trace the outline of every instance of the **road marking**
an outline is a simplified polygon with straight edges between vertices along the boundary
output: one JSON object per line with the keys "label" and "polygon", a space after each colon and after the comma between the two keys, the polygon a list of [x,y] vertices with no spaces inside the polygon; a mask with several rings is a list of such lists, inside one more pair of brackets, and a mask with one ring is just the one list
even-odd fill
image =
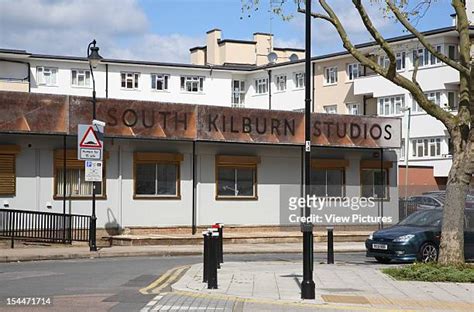
{"label": "road marking", "polygon": [[189,266],[183,266],[179,267],[173,268],[167,271],[156,280],[147,286],[139,290],[140,293],[144,295],[153,294],[157,294],[163,289],[169,285],[177,279],[183,272],[189,268]]}

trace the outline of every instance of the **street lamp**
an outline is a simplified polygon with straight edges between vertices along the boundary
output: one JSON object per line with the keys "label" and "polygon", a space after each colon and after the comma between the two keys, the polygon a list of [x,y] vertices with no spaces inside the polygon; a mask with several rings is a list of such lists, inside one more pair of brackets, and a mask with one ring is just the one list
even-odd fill
{"label": "street lamp", "polygon": [[411,107],[407,106],[401,108],[401,111],[404,112],[408,111],[407,129],[405,145],[405,218],[407,215],[408,195],[408,180],[409,160],[409,149],[410,143],[409,145],[410,135],[411,111]]}
{"label": "street lamp", "polygon": [[[311,18],[311,0],[306,0],[305,3],[305,142],[304,165],[305,187],[305,197],[310,193],[311,179],[311,121]],[[301,284],[301,299],[315,299],[315,284],[313,280],[313,223],[306,223],[302,224],[303,238],[303,280]],[[304,213],[305,217],[310,217],[310,210],[309,203],[306,201]]]}
{"label": "street lamp", "polygon": [[[93,70],[99,64],[102,59],[98,52],[100,48],[96,46],[96,41],[95,39],[88,45],[87,52],[87,56],[89,64],[93,86],[92,99],[93,108],[93,112],[92,121],[96,120],[96,99],[95,80]],[[97,251],[96,238],[96,194],[97,182],[93,182],[92,197],[92,212],[90,226],[90,251]]]}

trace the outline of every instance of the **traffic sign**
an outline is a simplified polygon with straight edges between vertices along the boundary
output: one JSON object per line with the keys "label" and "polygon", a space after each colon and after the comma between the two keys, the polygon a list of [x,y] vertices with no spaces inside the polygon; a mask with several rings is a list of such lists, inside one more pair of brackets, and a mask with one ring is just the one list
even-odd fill
{"label": "traffic sign", "polygon": [[102,161],[92,161],[88,160],[86,161],[85,162],[85,181],[92,182],[101,182],[103,173],[102,166]]}
{"label": "traffic sign", "polygon": [[103,145],[104,127],[96,124],[92,125],[87,125],[79,124],[78,127],[78,144],[77,148],[78,152],[78,156],[77,156],[79,160],[93,160],[98,161],[103,159]]}

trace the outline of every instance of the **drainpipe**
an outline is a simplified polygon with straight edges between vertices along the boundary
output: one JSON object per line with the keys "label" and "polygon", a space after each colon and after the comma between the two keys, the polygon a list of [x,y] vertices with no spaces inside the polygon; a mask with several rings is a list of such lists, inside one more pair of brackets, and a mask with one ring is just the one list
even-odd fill
{"label": "drainpipe", "polygon": [[272,82],[271,75],[272,71],[270,70],[268,70],[268,86],[269,102],[269,110],[273,109],[272,108],[272,101],[271,86]]}
{"label": "drainpipe", "polygon": [[316,97],[315,92],[315,67],[316,65],[313,61],[312,66],[312,73],[311,71],[312,79],[312,99],[313,97],[312,106],[312,112],[315,112],[315,102]]}
{"label": "drainpipe", "polygon": [[106,80],[105,85],[106,83],[105,90],[105,97],[108,98],[108,79],[109,77],[108,64],[105,64],[106,70]]}

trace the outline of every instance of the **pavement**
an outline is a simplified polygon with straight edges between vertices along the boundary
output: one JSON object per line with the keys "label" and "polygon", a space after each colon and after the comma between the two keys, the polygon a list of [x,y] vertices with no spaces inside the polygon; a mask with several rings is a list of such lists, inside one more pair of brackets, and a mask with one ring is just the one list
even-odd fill
{"label": "pavement", "polygon": [[[38,247],[6,248],[0,249],[0,262],[34,261],[43,260],[83,259],[92,258],[130,257],[139,256],[171,256],[202,255],[202,245],[192,245],[169,245],[147,246],[118,246],[99,248],[98,252],[93,252],[89,251],[89,247],[77,247],[71,246],[65,247],[61,247],[57,245],[51,246]],[[224,244],[224,255],[229,254],[252,254],[275,253],[302,253],[302,243],[256,244],[251,244]],[[335,252],[358,252],[365,251],[364,243],[360,242],[334,242],[334,248]],[[315,252],[327,252],[327,243],[315,243]]]}
{"label": "pavement", "polygon": [[[237,262],[225,262],[218,272],[219,289],[215,290],[207,290],[207,284],[202,283],[202,264],[192,265],[179,281],[172,285],[172,293],[177,297],[214,298],[219,305],[213,310],[233,311],[226,303],[240,301],[250,308],[251,304],[260,307],[264,306],[270,311],[323,310],[335,310],[356,311],[365,310],[382,311],[386,310],[437,311],[471,311],[474,304],[474,284],[454,283],[436,283],[405,281],[397,281],[382,273],[380,269],[386,266],[372,263],[351,263],[344,262],[331,265],[320,263],[314,265],[314,279],[316,286],[316,300],[300,300],[300,289],[302,266],[300,261],[285,261]],[[142,311],[164,311],[169,305],[162,301],[164,295],[159,295],[147,304]],[[179,309],[175,302],[172,309]]]}

